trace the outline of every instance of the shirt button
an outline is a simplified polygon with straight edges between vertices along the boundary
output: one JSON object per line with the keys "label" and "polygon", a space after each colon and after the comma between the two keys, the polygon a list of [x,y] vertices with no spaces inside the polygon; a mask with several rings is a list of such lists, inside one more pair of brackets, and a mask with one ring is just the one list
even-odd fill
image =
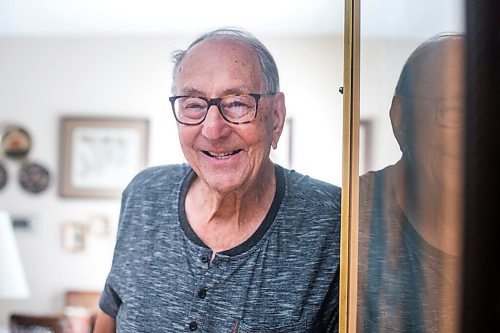
{"label": "shirt button", "polygon": [[208,263],[209,261],[209,257],[207,255],[203,255],[201,258],[201,261],[204,263]]}
{"label": "shirt button", "polygon": [[189,329],[192,331],[193,331],[197,330],[198,326],[196,321],[192,321],[189,325]]}
{"label": "shirt button", "polygon": [[203,288],[199,289],[197,294],[199,298],[204,299],[207,295],[207,290],[206,288]]}
{"label": "shirt button", "polygon": [[227,262],[222,260],[218,262],[217,263],[217,268],[221,269],[226,267],[227,266]]}

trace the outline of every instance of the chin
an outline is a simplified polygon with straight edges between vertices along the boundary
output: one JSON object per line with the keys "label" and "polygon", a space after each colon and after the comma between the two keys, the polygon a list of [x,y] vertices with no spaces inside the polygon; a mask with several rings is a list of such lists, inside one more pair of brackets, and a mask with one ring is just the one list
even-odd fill
{"label": "chin", "polygon": [[228,182],[219,182],[215,181],[217,182],[207,182],[207,185],[215,192],[222,194],[228,194],[237,192],[242,190],[244,186],[240,183]]}
{"label": "chin", "polygon": [[244,186],[247,177],[243,174],[237,171],[223,170],[205,170],[201,169],[200,178],[213,190],[220,193],[226,193],[236,191],[240,189]]}

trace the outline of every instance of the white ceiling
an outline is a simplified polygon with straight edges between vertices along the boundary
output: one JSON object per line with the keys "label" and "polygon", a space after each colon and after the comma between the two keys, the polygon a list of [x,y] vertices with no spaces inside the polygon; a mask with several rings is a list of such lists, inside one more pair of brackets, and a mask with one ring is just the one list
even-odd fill
{"label": "white ceiling", "polygon": [[[306,35],[341,34],[343,30],[344,0],[149,0],[0,0],[0,35],[8,36],[29,35],[120,35],[153,34],[197,34],[213,28],[224,26],[238,26],[256,34],[283,35]],[[438,31],[463,30],[463,0],[362,0],[362,33],[367,36],[404,37],[417,37],[429,35]]]}

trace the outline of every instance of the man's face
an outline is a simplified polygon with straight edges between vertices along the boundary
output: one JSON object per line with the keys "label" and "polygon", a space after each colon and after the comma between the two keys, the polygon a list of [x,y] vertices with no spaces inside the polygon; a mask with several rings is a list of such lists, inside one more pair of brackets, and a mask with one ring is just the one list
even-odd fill
{"label": "man's face", "polygon": [[405,102],[406,107],[412,108],[410,119],[405,120],[407,129],[411,133],[405,138],[414,142],[409,142],[416,172],[423,175],[432,181],[440,183],[449,179],[449,184],[456,183],[459,178],[463,162],[463,122],[465,107],[464,108],[463,79],[464,69],[462,43],[458,40],[447,43],[438,51],[431,55],[422,71],[421,79],[416,86],[415,96]]}
{"label": "man's face", "polygon": [[[216,106],[211,106],[203,123],[192,126],[178,124],[178,131],[181,147],[188,162],[200,178],[213,190],[220,193],[227,193],[235,191],[244,191],[249,187],[267,181],[263,178],[263,169],[273,167],[268,156],[272,144],[277,144],[283,123],[284,111],[283,94],[272,96],[262,96],[258,103],[257,117],[247,124],[232,124],[224,120]],[[265,93],[265,86],[258,59],[251,49],[241,43],[222,39],[202,42],[192,48],[185,56],[180,66],[177,85],[177,95],[188,95],[215,98],[238,93]]]}

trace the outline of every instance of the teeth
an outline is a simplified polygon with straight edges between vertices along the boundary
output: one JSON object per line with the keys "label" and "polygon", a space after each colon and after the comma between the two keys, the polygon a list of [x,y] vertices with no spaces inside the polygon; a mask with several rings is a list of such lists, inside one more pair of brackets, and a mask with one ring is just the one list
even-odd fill
{"label": "teeth", "polygon": [[228,158],[233,155],[239,152],[239,150],[237,150],[227,153],[217,153],[206,151],[205,154],[211,157],[219,159],[223,159]]}

